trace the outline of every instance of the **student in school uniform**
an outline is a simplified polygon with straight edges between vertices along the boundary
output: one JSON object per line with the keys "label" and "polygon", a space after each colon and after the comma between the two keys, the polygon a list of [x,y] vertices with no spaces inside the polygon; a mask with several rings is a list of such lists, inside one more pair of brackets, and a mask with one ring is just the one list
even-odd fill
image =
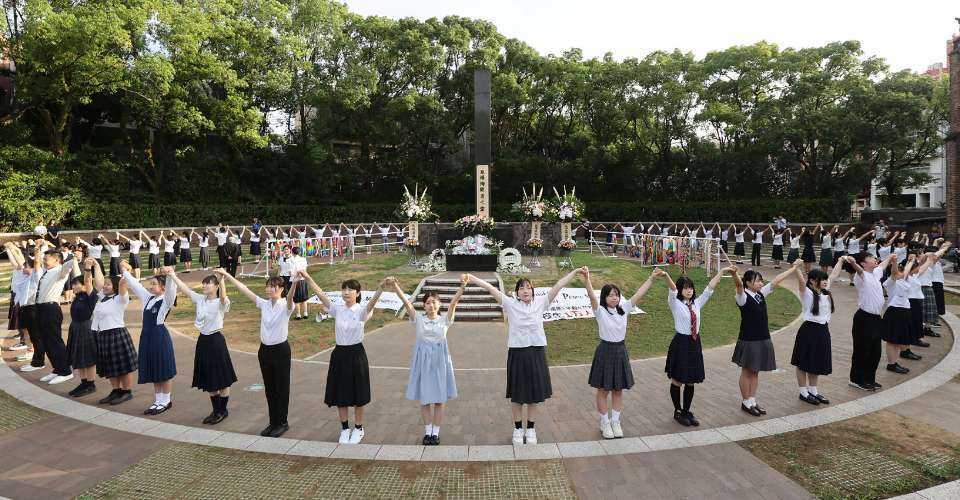
{"label": "student in school uniform", "polygon": [[[783,246],[783,241],[784,233],[783,229],[776,229],[773,236],[773,240],[771,258],[774,262],[774,269],[781,269],[781,263],[784,259]],[[772,230],[770,226],[767,227]]]}
{"label": "student in school uniform", "polygon": [[795,260],[790,268],[776,276],[770,283],[764,284],[762,274],[750,268],[740,277],[738,268],[732,268],[733,283],[736,291],[735,299],[741,318],[738,339],[731,360],[741,368],[739,386],[742,398],[741,410],[756,417],[766,414],[766,410],[756,400],[759,381],[759,372],[776,370],[776,360],[774,347],[770,335],[766,297],[778,289],[778,285],[801,267],[801,261]]}
{"label": "student in school uniform", "polygon": [[836,225],[829,231],[821,231],[821,247],[819,259],[819,266],[822,272],[827,273],[834,264],[833,249],[833,241],[839,229]]}
{"label": "student in school uniform", "polygon": [[[162,265],[160,257],[160,237],[162,237],[162,233],[153,239],[150,235],[140,232],[146,238],[146,242],[148,249],[148,267],[151,271],[153,275],[157,275]],[[139,278],[139,276],[135,274]]]}
{"label": "student in school uniform", "polygon": [[97,237],[93,238],[90,244],[78,236],[76,240],[77,244],[81,244],[86,247],[87,256],[94,259],[102,272],[106,273],[102,260],[102,253],[104,248],[102,235],[97,234]]}
{"label": "student in school uniform", "polygon": [[[31,325],[31,335],[42,343],[44,353],[50,360],[53,367],[53,372],[41,378],[41,382],[46,382],[53,385],[72,380],[73,376],[62,334],[63,317],[60,302],[63,287],[73,268],[73,262],[64,262],[61,252],[54,249],[44,250],[44,246],[39,244],[35,246],[34,263],[34,274],[38,275],[36,283],[35,315]],[[69,254],[69,260],[73,261],[73,255]]]}
{"label": "student in school uniform", "polygon": [[743,257],[745,256],[744,237],[746,231],[746,227],[743,231],[738,231],[734,225],[735,246],[734,253],[737,259],[735,263],[742,264],[743,262]]}
{"label": "student in school uniform", "polygon": [[[308,293],[307,284],[306,280],[299,280],[294,288],[292,292],[294,296],[293,300],[296,308],[296,320],[302,320],[309,319],[309,314],[307,301],[310,297]],[[292,257],[289,264],[289,271],[291,275],[298,275],[301,271],[306,272],[308,267],[308,261],[301,255],[302,251],[301,247],[294,247],[292,250]]]}
{"label": "student in school uniform", "polygon": [[[483,288],[499,302],[507,319],[508,346],[506,398],[510,398],[514,425],[512,444],[537,444],[535,425],[538,405],[552,396],[552,387],[546,355],[546,336],[543,327],[543,314],[559,293],[582,269],[573,270],[563,277],[542,297],[535,297],[532,282],[526,278],[521,278],[516,282],[514,296],[510,298],[488,282],[468,273],[469,282]],[[523,406],[527,407],[526,431],[523,429]]]}
{"label": "student in school uniform", "polygon": [[847,241],[854,228],[852,227],[842,234],[838,231],[834,234],[833,241],[834,245],[833,252],[834,261],[830,265],[831,269],[844,255],[847,255],[846,251],[847,247]]}
{"label": "student in school uniform", "polygon": [[283,290],[282,297],[286,297],[289,293],[292,281],[291,276],[291,270],[293,263],[293,255],[292,248],[288,245],[284,245],[280,254],[275,263],[278,270],[278,275],[283,282]]}
{"label": "student in school uniform", "polygon": [[157,276],[147,279],[147,289],[130,273],[129,264],[123,263],[125,279],[128,287],[138,298],[142,305],[142,329],[139,342],[138,370],[138,384],[154,384],[155,402],[143,412],[147,415],[159,415],[172,407],[171,393],[172,381],[176,374],[176,362],[171,337],[165,325],[166,318],[175,303],[177,291],[177,283],[169,276],[174,270],[168,265],[161,269],[165,277]]}
{"label": "student in school uniform", "polygon": [[787,260],[788,264],[793,265],[793,263],[800,259],[800,243],[802,232],[794,234],[791,228],[787,228],[784,232],[789,238],[790,247],[788,251]]}
{"label": "student in school uniform", "polygon": [[108,379],[112,389],[108,395],[97,402],[101,404],[117,405],[132,399],[133,374],[138,368],[138,355],[130,335],[125,326],[124,312],[130,301],[126,281],[106,279],[100,269],[95,265],[86,263],[85,268],[92,268],[93,280],[93,287],[99,291],[98,298],[92,313],[90,327],[96,339],[97,347],[97,357],[96,372],[98,376]]}
{"label": "student in school uniform", "polygon": [[242,259],[242,252],[240,240],[237,236],[230,235],[227,240],[227,243],[218,249],[222,248],[223,250],[224,260],[221,266],[232,276],[236,276],[237,269]]}
{"label": "student in school uniform", "polygon": [[[35,295],[35,278],[32,263],[28,262],[18,246],[12,242],[5,242],[4,248],[12,265],[10,292],[11,290],[10,306],[8,310],[8,330],[17,332],[19,338],[18,343],[11,347],[11,351],[26,351],[23,356],[27,357],[31,348],[28,342],[33,343],[28,331],[28,323],[32,307],[27,306],[28,298]],[[32,365],[27,364],[21,367],[21,371],[32,371],[26,369]]]}
{"label": "student in school uniform", "polygon": [[[317,285],[306,271],[301,270],[297,279],[305,279],[335,322],[336,346],[330,356],[325,390],[324,403],[329,407],[336,406],[341,424],[340,444],[356,444],[361,442],[365,432],[362,425],[365,406],[371,401],[368,359],[362,343],[364,333],[365,323],[371,319],[376,305],[387,282],[386,279],[380,282],[372,298],[365,306],[361,305],[361,286],[358,281],[351,279],[343,282],[342,289],[343,304],[333,304],[321,288]],[[354,430],[349,429],[348,416],[350,407],[354,408]]]}
{"label": "student in school uniform", "polygon": [[[655,269],[630,299],[623,300],[619,288],[612,284],[606,284],[601,288],[599,301],[595,296],[589,269],[584,267],[581,274],[598,326],[600,341],[595,351],[588,378],[588,384],[597,390],[596,397],[596,407],[600,417],[600,432],[604,439],[622,438],[624,434],[621,426],[620,417],[623,410],[622,396],[624,390],[629,390],[634,384],[634,378],[628,352],[625,343],[628,315],[647,292],[655,279],[664,274],[660,268]],[[607,402],[608,394],[612,398],[609,408]],[[608,407],[612,412],[612,418],[608,413]]]}
{"label": "student in school uniform", "polygon": [[855,273],[853,281],[858,293],[858,309],[854,315],[852,331],[853,347],[849,380],[849,385],[861,390],[874,391],[882,387],[876,380],[876,373],[882,354],[882,339],[886,326],[881,315],[884,304],[884,297],[882,280],[887,268],[891,265],[896,265],[893,257],[879,263],[873,255],[861,252],[854,256],[845,256],[847,264]]}
{"label": "student in school uniform", "polygon": [[291,294],[285,301],[282,297],[283,281],[277,277],[271,277],[266,280],[265,287],[266,298],[260,297],[230,274],[219,275],[228,281],[253,302],[260,311],[260,338],[261,344],[258,350],[258,359],[262,375],[269,416],[269,424],[259,434],[265,437],[279,437],[289,430],[288,416],[290,385],[291,353],[288,337],[289,319],[294,309]]}
{"label": "student in school uniform", "polygon": [[210,266],[209,257],[209,233],[206,231],[198,234],[195,230],[191,230],[191,238],[196,237],[198,243],[199,255],[198,253],[199,260],[202,270],[208,270]]}
{"label": "student in school uniform", "polygon": [[799,389],[799,400],[814,405],[829,404],[829,400],[818,391],[817,385],[820,376],[832,374],[832,351],[829,327],[829,322],[834,311],[834,302],[830,292],[830,286],[842,270],[846,259],[836,264],[831,274],[827,275],[818,269],[811,270],[806,276],[797,268],[795,272],[802,299],[803,317],[804,321],[797,332],[790,363],[796,367],[796,376]]}
{"label": "student in school uniform", "polygon": [[[887,292],[887,306],[883,316],[885,326],[883,334],[883,339],[886,343],[887,370],[899,374],[908,374],[909,369],[900,365],[898,358],[911,359],[903,354],[914,340],[915,336],[909,297],[911,290],[911,286],[908,279],[916,263],[915,254],[909,254],[905,261],[893,264],[889,277],[883,284]],[[890,259],[896,262],[895,253]]]}
{"label": "student in school uniform", "polygon": [[140,230],[137,238],[130,238],[117,231],[116,235],[119,240],[127,242],[129,246],[129,252],[128,261],[133,271],[133,274],[138,278],[140,278],[141,272],[141,265],[140,252],[144,243],[143,240],[144,233]]}
{"label": "student in school uniform", "polygon": [[[873,234],[873,229],[859,236],[856,236],[855,232],[851,233],[847,240],[847,251],[846,255],[851,256],[858,254],[865,245],[864,241],[871,237]],[[853,281],[854,273],[849,273],[850,278],[850,286],[854,286]]]}
{"label": "student in school uniform", "polygon": [[[91,328],[93,311],[100,297],[98,292],[94,285],[93,268],[99,270],[92,259],[85,259],[82,271],[82,276],[73,277],[70,282],[74,295],[70,308],[70,322],[66,347],[69,361],[77,376],[81,379],[81,383],[68,394],[73,397],[80,397],[96,392],[95,382],[97,358],[97,339]],[[72,262],[77,272],[81,269],[75,257]]]}
{"label": "student in school uniform", "polygon": [[256,262],[260,261],[262,255],[261,240],[261,234],[262,226],[255,231],[245,229],[250,236],[249,245],[249,252]]}
{"label": "student in school uniform", "polygon": [[753,236],[753,239],[751,255],[751,265],[758,266],[760,265],[760,256],[763,240],[763,235],[767,230],[771,230],[769,226],[761,230],[754,229],[749,224],[746,230],[750,230]]}
{"label": "student in school uniform", "polygon": [[185,267],[183,272],[188,273],[191,271],[192,261],[192,255],[190,247],[193,231],[182,231],[181,235],[178,239],[179,243],[179,262]]}
{"label": "student in school uniform", "polygon": [[[938,317],[945,314],[944,277],[943,266],[940,258],[931,266],[931,278],[933,291],[935,296],[935,300],[937,312],[937,316],[931,325],[934,328],[940,328],[941,324]],[[943,238],[939,238],[934,243],[935,246],[944,244]],[[934,331],[931,336],[938,337],[941,335]]]}
{"label": "student in school uniform", "polygon": [[118,237],[116,240],[103,239],[103,246],[109,256],[109,277],[112,279],[117,279],[121,274],[119,263],[122,261],[120,248],[121,242]]}
{"label": "student in school uniform", "polygon": [[913,346],[922,347],[930,347],[929,343],[923,340],[923,297],[922,285],[920,279],[920,274],[926,270],[925,260],[922,254],[915,250],[911,250],[908,256],[914,254],[917,262],[906,277],[906,282],[909,286],[908,298],[910,305],[911,333],[914,335],[912,341],[908,344],[907,348],[900,353],[901,358],[913,360],[921,360],[922,356],[911,351]]}
{"label": "student in school uniform", "polygon": [[730,229],[735,229],[735,226],[731,224],[731,225],[724,229],[720,231],[720,245],[722,250],[725,255],[729,253],[728,243],[729,239],[729,233]]}
{"label": "student in school uniform", "polygon": [[227,295],[226,281],[223,277],[225,270],[218,268],[211,274],[202,279],[202,293],[195,292],[188,286],[173,272],[168,275],[176,282],[178,289],[186,294],[195,306],[196,310],[194,325],[200,333],[195,348],[193,377],[191,386],[208,393],[211,401],[212,411],[210,415],[203,419],[203,424],[216,425],[229,416],[227,408],[231,386],[238,380],[236,375],[223,333],[224,316],[230,309],[230,300]]}
{"label": "student in school uniform", "polygon": [[816,258],[814,250],[814,239],[816,234],[822,229],[820,225],[817,225],[812,231],[805,227],[801,230],[800,239],[800,243],[802,246],[801,255],[801,259],[803,262],[803,269],[805,273],[809,273]]}
{"label": "student in school uniform", "polygon": [[163,245],[163,266],[176,266],[176,256],[174,247],[177,242],[176,235],[173,231],[170,231],[168,236],[161,232],[161,233],[158,239],[159,243]]}
{"label": "student in school uniform", "polygon": [[424,313],[418,313],[394,277],[387,280],[403,303],[410,321],[414,326],[417,340],[411,357],[408,381],[405,395],[408,400],[419,401],[424,427],[423,445],[439,445],[439,435],[445,402],[458,396],[453,366],[447,343],[447,331],[454,324],[456,308],[464,292],[468,277],[464,273],[460,278],[460,287],[451,299],[445,316],[439,315],[442,306],[439,295],[435,292],[426,292],[422,300]]}
{"label": "student in school uniform", "polygon": [[[682,276],[675,282],[666,272],[662,273],[668,283],[667,302],[673,316],[675,334],[670,344],[665,364],[665,372],[670,381],[670,393],[674,408],[674,420],[684,426],[699,426],[700,422],[690,410],[694,394],[695,384],[704,382],[705,376],[702,345],[700,338],[702,321],[701,309],[712,295],[724,272],[734,272],[734,268],[729,267],[720,270],[711,280],[701,295],[697,296],[694,284],[689,278]],[[681,386],[683,386],[682,405],[681,404]]]}

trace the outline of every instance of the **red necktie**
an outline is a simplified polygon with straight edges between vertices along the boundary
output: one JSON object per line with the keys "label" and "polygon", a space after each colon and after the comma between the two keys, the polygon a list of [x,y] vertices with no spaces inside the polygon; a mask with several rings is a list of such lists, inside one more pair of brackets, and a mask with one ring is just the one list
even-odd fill
{"label": "red necktie", "polygon": [[692,304],[688,304],[688,307],[691,319],[691,334],[694,341],[697,341],[699,338],[699,334],[697,330],[697,315],[693,308],[692,309]]}

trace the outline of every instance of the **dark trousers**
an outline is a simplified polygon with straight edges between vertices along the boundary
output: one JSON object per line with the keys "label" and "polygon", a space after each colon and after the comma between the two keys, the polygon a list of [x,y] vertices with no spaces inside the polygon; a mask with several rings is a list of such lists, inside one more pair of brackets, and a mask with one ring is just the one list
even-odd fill
{"label": "dark trousers", "polygon": [[237,259],[232,257],[228,257],[226,268],[227,272],[232,276],[236,277],[237,268],[238,266]]}
{"label": "dark trousers", "polygon": [[264,390],[267,401],[271,425],[281,425],[287,423],[290,387],[291,353],[289,343],[285,341],[279,344],[270,346],[262,344],[258,351],[258,358],[264,383]]}
{"label": "dark trousers", "polygon": [[58,375],[70,375],[72,372],[62,335],[62,329],[63,315],[59,304],[50,302],[36,305],[35,318],[32,324],[31,337],[35,339],[38,337],[43,345],[43,349],[53,365],[53,371]]}
{"label": "dark trousers", "polygon": [[752,247],[751,258],[751,265],[757,266],[760,265],[760,261],[761,243],[753,243]]}
{"label": "dark trousers", "polygon": [[36,329],[35,323],[36,313],[35,315],[36,305],[25,305],[20,307],[20,327],[28,332],[29,338],[33,348],[33,356],[30,364],[36,367],[40,367],[44,366],[45,353],[42,341],[39,334]]}
{"label": "dark trousers", "polygon": [[884,326],[882,319],[879,315],[874,315],[858,309],[853,318],[852,334],[853,348],[850,372],[850,381],[860,384],[871,384],[876,382],[876,373],[882,354],[882,330]]}
{"label": "dark trousers", "polygon": [[932,285],[936,301],[938,315],[943,315],[946,313],[945,309],[944,286],[943,282],[933,282]]}

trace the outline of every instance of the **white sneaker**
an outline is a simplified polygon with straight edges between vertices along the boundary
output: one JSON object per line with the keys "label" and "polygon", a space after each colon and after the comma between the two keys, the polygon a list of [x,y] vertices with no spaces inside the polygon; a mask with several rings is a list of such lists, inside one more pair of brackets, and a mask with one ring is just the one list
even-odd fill
{"label": "white sneaker", "polygon": [[525,435],[525,440],[526,444],[537,444],[537,439],[536,432],[534,428],[527,428]]}
{"label": "white sneaker", "polygon": [[600,428],[603,439],[614,439],[614,434],[611,425],[612,424],[608,421],[600,424]]}
{"label": "white sneaker", "polygon": [[354,428],[351,433],[349,441],[349,444],[359,444],[364,436],[364,429],[360,429]]}
{"label": "white sneaker", "polygon": [[73,379],[74,375],[72,373],[65,376],[56,376],[48,381],[49,385],[54,385],[62,383]]}
{"label": "white sneaker", "polygon": [[518,445],[524,444],[524,429],[514,429],[512,439],[513,444]]}
{"label": "white sneaker", "polygon": [[343,429],[341,432],[339,439],[339,444],[348,444],[350,441],[350,435],[351,433],[349,429]]}
{"label": "white sneaker", "polygon": [[38,370],[45,368],[45,366],[36,367],[28,364],[28,365],[21,366],[20,371],[23,372],[30,372]]}
{"label": "white sneaker", "polygon": [[9,350],[14,351],[21,351],[28,350],[29,346],[24,343],[19,343],[9,348]]}
{"label": "white sneaker", "polygon": [[50,373],[40,378],[40,382],[48,382],[58,376],[54,373]]}
{"label": "white sneaker", "polygon": [[611,425],[613,433],[613,438],[623,438],[624,436],[623,431],[621,425],[619,421],[611,421]]}

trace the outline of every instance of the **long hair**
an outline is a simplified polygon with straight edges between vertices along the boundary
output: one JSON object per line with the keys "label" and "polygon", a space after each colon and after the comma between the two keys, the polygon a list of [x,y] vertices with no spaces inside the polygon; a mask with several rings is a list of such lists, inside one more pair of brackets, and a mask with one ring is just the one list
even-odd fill
{"label": "long hair", "polygon": [[216,275],[212,274],[207,276],[202,279],[202,284],[209,284],[207,283],[213,284],[217,286],[216,295],[218,299],[220,296],[220,279]]}
{"label": "long hair", "polygon": [[813,269],[807,274],[806,284],[806,288],[810,290],[814,298],[811,308],[811,313],[815,316],[819,315],[819,307],[820,299],[819,295],[825,295],[829,297],[831,308],[831,313],[835,311],[835,306],[833,298],[829,290],[821,288],[819,293],[811,286],[811,282],[819,282],[828,279],[828,275],[820,269]]}
{"label": "long hair", "polygon": [[677,300],[683,301],[684,299],[682,295],[683,290],[688,287],[693,288],[693,293],[690,299],[691,301],[695,300],[697,295],[695,286],[693,281],[689,278],[685,276],[681,276],[675,281],[675,285],[677,289]]}
{"label": "long hair", "polygon": [[[600,294],[600,302],[602,307],[606,308],[607,306],[606,300],[609,295],[614,290],[622,300],[622,294],[620,290],[616,285],[612,284],[605,284],[602,288]],[[619,315],[623,315],[626,314],[618,302],[616,309]]]}

